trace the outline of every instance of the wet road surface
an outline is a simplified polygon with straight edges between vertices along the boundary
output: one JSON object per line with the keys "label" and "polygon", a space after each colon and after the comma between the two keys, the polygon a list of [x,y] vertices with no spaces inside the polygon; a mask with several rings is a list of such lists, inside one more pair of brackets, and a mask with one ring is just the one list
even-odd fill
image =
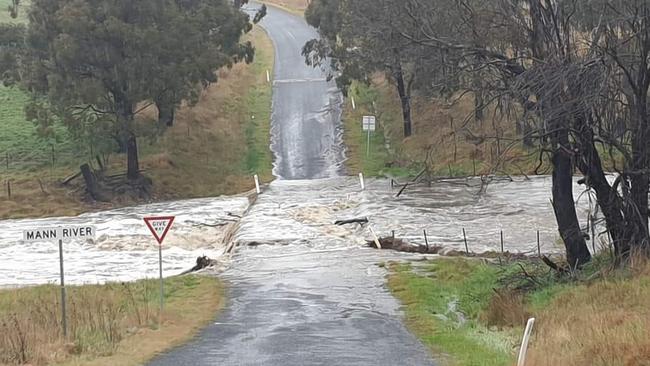
{"label": "wet road surface", "polygon": [[429,229],[431,243],[459,249],[463,247],[460,226],[469,228],[472,251],[497,250],[500,225],[508,229],[508,249],[514,251],[536,251],[535,229],[541,229],[545,252],[556,251],[552,208],[548,199],[551,181],[546,177],[510,182],[495,182],[481,195],[479,179],[445,181],[431,187],[412,187],[398,200],[386,180],[368,180],[367,191],[361,191],[357,179],[343,177],[310,181],[278,180],[270,185],[242,220],[234,240],[238,245],[229,268],[220,275],[230,286],[230,302],[223,314],[194,340],[154,360],[151,366],[202,365],[415,365],[434,365],[431,355],[402,325],[400,307],[385,286],[386,271],[378,264],[390,261],[418,260],[424,256],[377,250],[364,247],[365,240],[371,237],[367,229],[356,225],[334,226],[334,220],[367,216],[371,225],[385,236],[390,229],[412,242],[422,241],[421,229]]}
{"label": "wet road surface", "polygon": [[[316,30],[308,26],[302,18],[269,6],[267,15],[260,24],[266,30],[273,42],[275,50],[275,69],[273,75],[273,105],[271,131],[271,148],[275,157],[273,174],[281,179],[308,179],[332,177],[338,176],[341,171],[344,159],[344,151],[342,141],[341,112],[342,96],[334,81],[326,81],[327,71],[307,66],[301,53],[302,48],[307,41],[318,37]],[[260,4],[252,3],[248,12],[253,13]]]}
{"label": "wet road surface", "polygon": [[267,365],[271,366],[330,365],[434,365],[431,356],[416,338],[407,331],[401,322],[400,306],[385,287],[385,270],[377,264],[390,260],[411,259],[416,257],[388,251],[378,251],[358,245],[366,234],[356,226],[345,228],[331,225],[335,216],[362,202],[364,194],[355,189],[353,180],[345,178],[309,181],[275,181],[258,200],[241,222],[239,231],[235,238],[238,247],[229,268],[220,276],[230,284],[230,302],[225,312],[193,341],[153,361],[150,365]]}
{"label": "wet road surface", "polygon": [[[391,231],[413,243],[423,243],[422,230],[427,229],[433,244],[462,249],[461,227],[467,228],[471,251],[497,250],[499,230],[506,230],[506,249],[517,252],[535,252],[535,230],[541,230],[543,252],[558,251],[555,243],[557,236],[550,203],[550,178],[544,177],[513,182],[496,182],[481,195],[479,179],[443,181],[431,187],[412,187],[398,200],[386,180],[370,180],[362,193],[355,178],[334,178],[340,173],[343,153],[340,137],[340,95],[332,83],[323,80],[324,72],[305,67],[299,50],[305,41],[317,35],[301,19],[271,7],[263,24],[276,45],[272,139],[272,149],[276,157],[274,172],[281,179],[273,182],[242,219],[235,240],[238,246],[233,258],[221,257],[220,262],[231,261],[221,276],[230,284],[229,304],[222,314],[194,340],[155,359],[150,365],[434,365],[428,351],[402,326],[400,307],[385,286],[386,271],[377,264],[391,260],[414,260],[423,256],[372,250],[363,246],[370,232],[354,224],[342,227],[331,225],[337,219],[367,216],[380,235],[389,235]],[[141,278],[155,274],[156,250],[141,220],[145,214],[166,213],[180,216],[168,240],[169,274],[190,266],[198,250],[223,253],[222,238],[226,229],[207,226],[245,212],[249,201],[242,196],[161,203],[67,218],[4,221],[0,223],[0,262],[10,264],[0,271],[0,285],[39,283],[57,279],[56,245],[26,245],[17,240],[23,227],[80,223],[97,225],[100,236],[96,241],[66,246],[66,255],[79,266],[65,267],[74,283]],[[35,267],[18,258],[34,258],[40,265]],[[584,198],[580,215],[585,217]]]}

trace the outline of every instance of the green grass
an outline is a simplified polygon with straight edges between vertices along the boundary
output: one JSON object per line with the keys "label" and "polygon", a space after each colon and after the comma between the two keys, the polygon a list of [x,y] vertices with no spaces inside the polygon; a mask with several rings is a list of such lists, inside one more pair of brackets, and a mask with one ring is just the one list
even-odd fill
{"label": "green grass", "polygon": [[[270,141],[270,130],[272,91],[271,85],[267,83],[267,86],[251,88],[248,93],[247,98],[250,116],[255,118],[246,118],[245,128],[246,142],[248,148],[244,160],[245,164],[245,171],[250,174],[259,174],[262,180],[272,180],[272,155],[269,147]],[[267,69],[271,74],[273,69],[274,55],[273,50],[268,47],[264,47],[261,45],[256,48],[255,62],[252,66],[254,74],[265,81]]]}
{"label": "green grass", "polygon": [[[417,167],[413,166],[404,167],[393,164],[395,159],[387,149],[386,130],[387,126],[395,125],[400,117],[395,110],[388,110],[377,113],[376,106],[383,103],[383,97],[374,87],[355,82],[350,89],[349,97],[354,97],[357,109],[353,110],[350,105],[346,105],[343,117],[344,135],[344,142],[347,149],[346,153],[348,158],[347,165],[348,173],[352,175],[362,172],[367,176],[384,176],[384,175],[401,177],[416,174]],[[362,130],[362,119],[364,115],[377,115],[377,130],[370,134],[370,147],[368,150],[368,134]]]}
{"label": "green grass", "polygon": [[17,88],[0,86],[0,120],[2,124],[0,131],[0,159],[3,163],[1,168],[6,169],[6,156],[9,155],[10,163],[9,168],[13,170],[32,169],[51,166],[53,153],[56,167],[69,166],[79,155],[75,150],[75,145],[65,127],[58,124],[44,137],[39,133],[36,125],[26,120],[24,112],[24,107],[29,98],[24,92]]}
{"label": "green grass", "polygon": [[[513,355],[509,350],[513,347],[508,333],[490,330],[481,324],[478,318],[491,297],[492,289],[497,286],[498,269],[475,261],[453,260],[437,260],[427,264],[415,273],[410,265],[401,264],[391,266],[392,273],[389,279],[389,286],[396,297],[405,305],[407,325],[420,339],[438,355],[446,355],[455,363],[462,365],[488,366],[493,365],[510,365],[513,360]],[[462,324],[455,313],[450,311],[449,305],[456,302],[459,310],[467,320]]]}
{"label": "green grass", "polygon": [[[529,352],[529,365],[567,364],[576,365],[588,365],[633,364],[650,356],[649,330],[639,325],[648,323],[647,303],[650,299],[650,261],[634,259],[626,268],[614,268],[608,254],[599,254],[579,272],[569,275],[557,275],[540,262],[531,260],[496,264],[475,260],[446,258],[410,264],[390,264],[388,284],[393,294],[404,304],[407,327],[438,357],[455,365],[513,365],[527,318],[536,316],[537,320]],[[576,339],[575,347],[566,348],[567,339]],[[459,314],[450,310],[450,304],[456,304]],[[607,349],[608,339],[613,349]],[[458,318],[467,319],[463,324]]]}

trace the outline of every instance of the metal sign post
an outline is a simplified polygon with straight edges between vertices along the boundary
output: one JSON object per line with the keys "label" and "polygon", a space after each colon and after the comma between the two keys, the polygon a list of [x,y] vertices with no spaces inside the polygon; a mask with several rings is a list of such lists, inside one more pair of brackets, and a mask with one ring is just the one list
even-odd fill
{"label": "metal sign post", "polygon": [[95,238],[96,230],[93,226],[65,226],[67,227],[45,228],[41,228],[26,230],[23,231],[23,240],[26,242],[35,242],[58,241],[60,278],[62,319],[61,322],[63,338],[67,338],[67,321],[66,294],[64,270],[63,243],[64,240],[83,239]]}
{"label": "metal sign post", "polygon": [[374,116],[363,116],[362,125],[363,131],[367,131],[367,156],[369,156],[370,152],[370,138],[371,132],[375,131],[376,129],[376,117]]}
{"label": "metal sign post", "polygon": [[60,283],[61,297],[62,319],[62,331],[64,338],[67,338],[67,323],[66,300],[66,292],[64,276],[64,270],[63,247],[63,242],[60,238],[59,243],[59,248],[60,270]]}
{"label": "metal sign post", "polygon": [[164,217],[148,217],[144,218],[145,223],[159,244],[158,248],[159,260],[160,295],[160,303],[159,326],[160,327],[162,323],[162,315],[164,304],[164,286],[162,262],[162,244],[175,218],[174,216],[166,216]]}

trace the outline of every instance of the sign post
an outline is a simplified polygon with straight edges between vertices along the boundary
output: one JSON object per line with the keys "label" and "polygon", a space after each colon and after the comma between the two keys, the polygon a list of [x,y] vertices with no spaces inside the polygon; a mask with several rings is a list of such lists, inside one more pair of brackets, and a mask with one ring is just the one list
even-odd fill
{"label": "sign post", "polygon": [[67,322],[66,299],[66,292],[64,276],[64,270],[63,247],[63,243],[62,239],[59,239],[59,250],[60,272],[60,283],[61,297],[62,319],[62,331],[64,338],[67,338]]}
{"label": "sign post", "polygon": [[64,270],[63,243],[64,240],[95,238],[96,230],[93,226],[64,226],[66,227],[46,228],[40,228],[25,230],[23,232],[23,241],[29,242],[58,241],[60,278],[62,319],[61,322],[63,336],[67,339],[67,321],[66,294]]}
{"label": "sign post", "polygon": [[374,116],[363,116],[362,125],[363,131],[367,131],[367,156],[369,156],[370,152],[370,138],[371,132],[372,132],[376,130],[376,117]]}
{"label": "sign post", "polygon": [[166,216],[164,217],[148,217],[144,218],[145,223],[159,244],[159,266],[160,288],[160,305],[159,328],[161,324],[162,314],[164,303],[164,287],[162,263],[162,244],[164,239],[172,225],[175,218],[174,216]]}

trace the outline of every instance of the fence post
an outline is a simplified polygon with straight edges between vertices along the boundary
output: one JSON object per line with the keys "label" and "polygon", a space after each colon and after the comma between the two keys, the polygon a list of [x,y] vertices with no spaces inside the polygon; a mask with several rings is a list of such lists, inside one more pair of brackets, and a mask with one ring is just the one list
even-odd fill
{"label": "fence post", "polygon": [[541,253],[540,236],[540,232],[541,231],[537,230],[537,241],[538,257],[542,258],[541,257]]}
{"label": "fence post", "polygon": [[535,318],[530,318],[527,323],[524,334],[519,354],[517,366],[524,366],[526,357],[527,349],[530,337],[535,320]]}
{"label": "fence post", "polygon": [[424,229],[423,232],[426,246],[427,252],[428,254],[429,250],[429,243],[428,241],[426,229]]}
{"label": "fence post", "polygon": [[258,195],[261,194],[260,182],[259,181],[259,177],[256,173],[256,175],[254,175],[255,186],[256,188],[256,192]]}
{"label": "fence post", "polygon": [[503,230],[501,230],[500,233],[500,238],[501,252],[502,256],[504,253],[504,241]]}
{"label": "fence post", "polygon": [[462,228],[463,236],[465,245],[466,253],[466,254],[470,255],[469,254],[468,244],[466,236],[465,228]]}

